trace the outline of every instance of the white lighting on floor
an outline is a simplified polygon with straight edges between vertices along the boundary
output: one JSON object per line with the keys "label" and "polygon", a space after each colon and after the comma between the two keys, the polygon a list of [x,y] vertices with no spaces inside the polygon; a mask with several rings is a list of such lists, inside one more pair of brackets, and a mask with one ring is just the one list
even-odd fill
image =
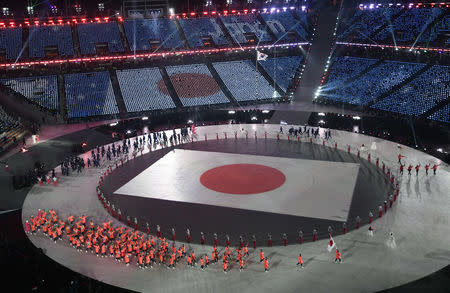
{"label": "white lighting on floor", "polygon": [[146,116],[145,116],[141,118],[143,119],[141,120],[145,120],[143,121],[150,119]]}
{"label": "white lighting on floor", "polygon": [[362,118],[359,116],[353,116],[353,119],[355,120],[359,120]]}
{"label": "white lighting on floor", "polygon": [[230,110],[229,109],[228,114],[235,114],[235,111],[234,110]]}
{"label": "white lighting on floor", "polygon": [[317,114],[319,115],[317,116],[325,116],[325,113],[321,112]]}

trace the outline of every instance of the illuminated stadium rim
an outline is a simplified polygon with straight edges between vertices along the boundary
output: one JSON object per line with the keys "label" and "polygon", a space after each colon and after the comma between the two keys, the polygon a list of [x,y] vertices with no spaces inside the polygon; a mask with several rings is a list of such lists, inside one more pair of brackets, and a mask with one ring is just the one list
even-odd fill
{"label": "illuminated stadium rim", "polygon": [[404,49],[412,51],[418,51],[416,50],[423,51],[430,51],[442,53],[443,52],[447,53],[450,52],[450,48],[438,48],[422,47],[416,46],[418,47],[404,46],[387,45],[373,44],[356,43],[342,42],[336,42],[337,45],[355,46],[362,47],[368,47],[383,48]]}
{"label": "illuminated stadium rim", "polygon": [[306,45],[310,44],[307,42],[299,42],[295,43],[271,44],[265,45],[243,46],[239,47],[206,49],[179,51],[175,51],[155,53],[150,53],[132,54],[116,56],[87,57],[66,59],[48,60],[24,62],[8,63],[0,64],[0,68],[13,68],[25,66],[44,65],[78,63],[86,63],[100,61],[117,61],[130,59],[158,57],[175,56],[179,56],[197,54],[219,53],[223,52],[268,49],[282,47],[294,47]]}

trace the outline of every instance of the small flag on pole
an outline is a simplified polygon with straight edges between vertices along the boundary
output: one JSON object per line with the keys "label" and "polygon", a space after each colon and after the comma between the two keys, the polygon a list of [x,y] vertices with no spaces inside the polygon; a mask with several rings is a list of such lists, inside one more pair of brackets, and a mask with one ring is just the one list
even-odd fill
{"label": "small flag on pole", "polygon": [[332,250],[336,245],[333,238],[331,236],[327,247],[327,249],[330,253]]}
{"label": "small flag on pole", "polygon": [[266,61],[266,60],[268,57],[268,55],[261,52],[257,51],[257,61]]}

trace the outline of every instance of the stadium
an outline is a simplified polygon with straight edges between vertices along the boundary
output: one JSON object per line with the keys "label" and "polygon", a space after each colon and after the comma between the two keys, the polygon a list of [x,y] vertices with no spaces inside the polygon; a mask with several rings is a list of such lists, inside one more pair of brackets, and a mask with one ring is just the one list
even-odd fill
{"label": "stadium", "polygon": [[450,126],[450,2],[266,0],[215,0],[29,1],[3,1],[0,18],[0,185],[1,258],[5,271],[3,277],[19,292],[297,292],[449,292],[450,284]]}

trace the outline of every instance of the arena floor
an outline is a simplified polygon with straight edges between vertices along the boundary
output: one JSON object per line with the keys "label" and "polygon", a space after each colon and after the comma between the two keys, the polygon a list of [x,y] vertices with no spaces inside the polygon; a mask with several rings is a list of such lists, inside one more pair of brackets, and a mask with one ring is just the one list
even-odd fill
{"label": "arena floor", "polygon": [[[319,292],[373,292],[400,285],[425,276],[447,265],[450,261],[448,246],[450,235],[448,231],[450,200],[450,168],[442,164],[436,176],[427,175],[422,170],[418,176],[403,175],[399,183],[400,197],[383,217],[374,222],[375,236],[368,236],[367,225],[334,238],[342,253],[343,264],[333,264],[334,254],[327,251],[328,239],[297,244],[294,236],[289,233],[289,246],[264,247],[272,268],[267,274],[259,262],[257,252],[252,249],[245,270],[240,272],[234,263],[227,275],[223,273],[219,264],[213,265],[203,272],[199,267],[187,268],[184,263],[178,264],[175,270],[159,267],[143,270],[133,265],[127,267],[110,259],[99,258],[92,254],[79,253],[64,241],[54,243],[41,234],[31,235],[30,240],[51,258],[75,271],[109,284],[141,292],[214,292],[233,291],[252,292],[258,290],[284,292],[292,292],[301,289]],[[174,151],[167,149],[140,156],[114,171],[106,180],[114,181],[117,186],[111,185],[111,198],[124,200],[119,203],[125,212],[134,205],[133,212],[144,211],[149,202],[162,201],[192,206],[202,198],[201,205],[214,206],[214,212],[227,209],[246,214],[261,213],[257,218],[238,222],[251,222],[249,228],[259,227],[259,221],[274,214],[273,223],[285,227],[284,222],[298,217],[301,221],[292,226],[292,231],[310,220],[313,226],[327,227],[332,214],[336,216],[335,223],[342,223],[346,212],[329,206],[320,207],[315,198],[311,209],[303,210],[304,198],[283,214],[278,207],[268,207],[257,198],[251,206],[240,207],[244,197],[272,196],[291,179],[289,164],[304,166],[309,170],[317,163],[318,172],[328,169],[327,176],[333,175],[333,163],[347,171],[335,172],[355,182],[350,209],[347,213],[348,222],[371,205],[373,213],[381,200],[375,196],[384,193],[383,188],[385,181],[374,165],[374,159],[378,157],[397,175],[397,154],[402,153],[411,164],[443,163],[422,152],[384,140],[359,134],[332,130],[333,137],[324,147],[319,139],[312,144],[308,142],[287,141],[286,135],[281,136],[280,141],[275,140],[279,125],[224,125],[197,128],[199,142],[178,146],[174,153],[182,153],[181,161],[189,161],[183,153],[188,150],[201,153],[200,162],[209,156],[211,151],[220,152],[220,161],[197,164],[197,176],[180,176],[190,184],[172,187],[169,192],[159,195],[146,189],[126,187],[129,181],[149,179],[135,175],[153,171],[151,167],[169,163]],[[90,168],[81,174],[61,178],[58,186],[36,186],[31,189],[23,205],[23,221],[37,213],[37,209],[54,209],[62,216],[87,214],[98,222],[112,219],[117,226],[124,225],[110,216],[97,198],[95,189],[103,170]],[[268,191],[252,194],[235,194],[239,199],[213,201],[210,197],[218,183],[202,183],[195,179],[218,166],[232,165],[237,163],[251,163],[276,168],[285,175],[286,181],[278,187],[269,184]],[[328,187],[340,185],[338,177],[327,181],[312,175],[313,187],[320,185],[319,191],[326,193]],[[293,182],[287,191],[301,190],[300,195],[308,196],[307,183],[311,175],[301,172],[305,181]],[[202,219],[194,227],[207,228],[222,221],[211,222],[211,217],[200,214],[194,209],[190,221],[195,218]],[[342,184],[338,202],[348,206],[350,183]],[[190,243],[189,247],[198,255],[211,252],[212,246]],[[152,210],[152,218],[172,216],[177,220],[188,222],[178,213],[172,213]],[[175,171],[173,175],[159,180],[174,181],[183,170],[168,167],[165,174]],[[231,231],[238,224],[225,220],[217,232]],[[302,269],[296,267],[296,257],[301,251],[306,267]],[[274,229],[274,242],[282,228],[269,227],[265,231]],[[237,159],[236,154],[249,154],[246,162]],[[359,167],[357,176],[345,167],[348,163],[351,168]],[[192,196],[181,201],[183,188]],[[192,236],[194,241],[200,231],[193,227]],[[122,180],[111,180],[120,173],[125,176]],[[358,181],[363,186],[371,186],[358,192]],[[371,164],[365,160],[369,151],[372,158]],[[357,149],[361,149],[361,159],[354,155]],[[374,189],[375,198],[364,191]],[[368,211],[360,216],[366,223]],[[239,138],[236,142],[232,136],[236,130]],[[361,180],[361,173],[368,173],[367,179]],[[393,241],[388,236],[391,231],[396,235]],[[346,154],[350,144],[353,155]],[[255,143],[253,135],[256,130],[258,139]],[[206,134],[209,142],[201,142]],[[361,194],[362,198],[355,203],[355,198]],[[337,233],[342,229],[333,224]],[[228,133],[228,140],[224,140],[224,132]],[[264,131],[270,139],[264,140]],[[216,133],[222,139],[216,141]],[[262,161],[260,156],[270,157]],[[274,162],[272,157],[281,157]],[[216,195],[225,198],[231,195]],[[359,202],[369,204],[363,207]],[[335,142],[339,151],[334,150]],[[154,188],[159,183],[151,183]],[[322,227],[319,232],[326,233]],[[183,231],[183,225],[177,231]]]}

